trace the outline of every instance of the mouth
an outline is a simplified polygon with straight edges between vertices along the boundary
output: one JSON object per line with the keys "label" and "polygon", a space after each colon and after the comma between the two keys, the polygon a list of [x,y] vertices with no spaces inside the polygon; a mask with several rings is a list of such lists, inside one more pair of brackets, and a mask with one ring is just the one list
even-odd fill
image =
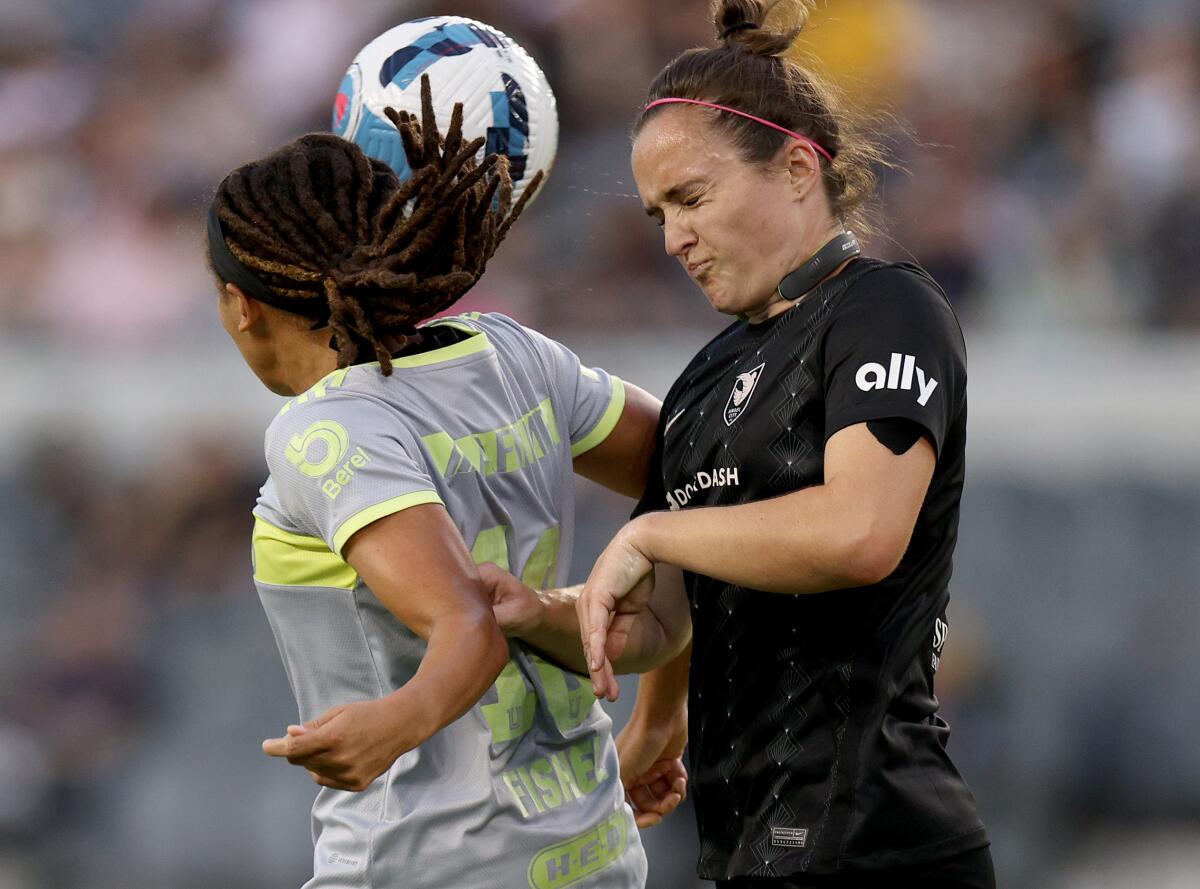
{"label": "mouth", "polygon": [[694,279],[705,272],[712,263],[708,260],[686,263],[686,268],[688,275]]}

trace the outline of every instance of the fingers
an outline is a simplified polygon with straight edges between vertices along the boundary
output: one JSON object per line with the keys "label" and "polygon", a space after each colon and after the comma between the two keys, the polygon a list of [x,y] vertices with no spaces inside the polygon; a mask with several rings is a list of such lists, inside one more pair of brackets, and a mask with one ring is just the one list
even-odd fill
{"label": "fingers", "polygon": [[597,698],[615,702],[619,698],[620,686],[610,661],[605,658],[599,671],[592,673],[593,692]]}
{"label": "fingers", "polygon": [[631,613],[618,613],[614,614],[608,629],[605,641],[605,654],[609,661],[613,662],[624,654],[630,638],[631,633],[636,624],[636,615]]}
{"label": "fingers", "polygon": [[606,647],[609,623],[612,618],[615,604],[611,597],[585,590],[577,602],[577,609],[588,667],[596,697],[603,697],[615,701],[619,692],[614,672],[606,654]]}
{"label": "fingers", "polygon": [[494,599],[499,591],[501,585],[504,580],[509,574],[490,561],[477,565],[480,578],[484,586],[492,597]]}
{"label": "fingers", "polygon": [[628,783],[628,787],[652,784],[665,778],[673,779],[676,768],[677,760],[663,759],[655,762],[643,772],[633,777]]}
{"label": "fingers", "polygon": [[346,748],[344,730],[332,721],[348,708],[338,707],[305,724],[287,726],[285,736],[263,740],[262,748],[265,753],[274,757],[286,758],[289,763],[303,767],[317,784],[323,787],[347,791],[362,791],[370,785],[379,772],[370,773],[371,766],[366,765]]}
{"label": "fingers", "polygon": [[[653,590],[652,564],[619,534],[596,562],[576,605],[587,664],[596,696],[615,701],[620,693],[611,659],[622,654],[629,640],[629,635],[636,622],[637,614],[645,608],[645,601],[627,598],[634,589]],[[627,603],[628,607],[622,606],[623,614],[618,614],[618,602]],[[652,580],[644,582],[649,571]]]}
{"label": "fingers", "polygon": [[261,745],[263,752],[272,757],[284,757],[288,755],[290,737],[285,737],[279,738],[273,738],[264,740]]}
{"label": "fingers", "polygon": [[631,723],[626,725],[618,735],[616,741],[622,786],[627,788],[637,783],[637,779],[651,768],[663,755],[667,740],[665,733],[659,731],[657,726],[646,728]]}
{"label": "fingers", "polygon": [[494,599],[502,596],[507,592],[526,590],[527,585],[510,572],[488,561],[477,566],[481,582]]}
{"label": "fingers", "polygon": [[656,813],[649,813],[645,812],[639,813],[635,812],[635,823],[639,829],[646,829],[657,825],[662,822],[663,818]]}
{"label": "fingers", "polygon": [[321,786],[336,789],[347,789],[338,781],[312,769],[306,769],[306,770],[315,783]]}
{"label": "fingers", "polygon": [[366,789],[372,782],[368,780],[349,777],[335,777],[329,774],[312,769],[305,769],[313,781],[320,786],[332,789],[354,792],[360,792]]}
{"label": "fingers", "polygon": [[605,662],[605,696],[608,701],[613,702],[618,700],[620,693],[620,685],[611,662],[606,657]]}
{"label": "fingers", "polygon": [[654,779],[656,787],[664,787],[670,792],[680,795],[680,801],[687,798],[687,772],[681,757],[665,761]]}
{"label": "fingers", "polygon": [[677,809],[687,796],[687,772],[680,757],[656,761],[645,771],[626,784],[626,797],[634,811],[636,822],[641,829],[656,825]]}
{"label": "fingers", "polygon": [[602,606],[593,606],[591,602],[583,604],[584,612],[582,616],[581,626],[589,670],[593,674],[600,671],[604,664],[607,635],[607,627],[609,612]]}
{"label": "fingers", "polygon": [[328,751],[329,741],[327,733],[313,727],[317,720],[304,726],[292,725],[287,728],[287,733],[283,737],[267,739],[262,742],[262,750],[269,756],[286,758],[293,764],[300,764],[315,756]]}
{"label": "fingers", "polygon": [[627,791],[627,798],[633,808],[636,822],[639,828],[645,828],[657,825],[666,817],[675,811],[685,798],[684,787],[681,782],[673,785],[663,780],[651,784],[636,786]]}

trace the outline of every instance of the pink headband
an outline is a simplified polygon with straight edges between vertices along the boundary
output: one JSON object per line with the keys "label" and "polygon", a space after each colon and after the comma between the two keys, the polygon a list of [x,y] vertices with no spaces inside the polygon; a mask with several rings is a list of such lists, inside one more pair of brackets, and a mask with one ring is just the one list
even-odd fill
{"label": "pink headband", "polygon": [[811,138],[787,129],[767,120],[731,107],[688,98],[661,98],[646,105],[644,111],[648,111],[660,105],[678,103],[691,104],[731,113],[751,120],[809,144],[818,152],[832,163],[834,159],[831,153]]}

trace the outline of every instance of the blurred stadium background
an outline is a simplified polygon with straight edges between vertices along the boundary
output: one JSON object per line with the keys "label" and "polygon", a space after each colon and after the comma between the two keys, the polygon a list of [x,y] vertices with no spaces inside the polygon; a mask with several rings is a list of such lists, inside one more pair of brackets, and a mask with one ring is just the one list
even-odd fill
{"label": "blurred stadium background", "polygon": [[[294,718],[292,698],[249,578],[250,508],[265,471],[260,439],[277,401],[257,385],[219,329],[201,247],[201,218],[212,186],[228,169],[328,120],[331,98],[354,51],[386,26],[421,14],[462,13],[501,27],[538,57],[555,87],[564,130],[550,183],[463,307],[506,311],[658,394],[721,321],[662,250],[658,231],[643,217],[628,169],[627,127],[654,72],[680,49],[709,41],[704,0],[500,0],[358,3],[335,0],[0,0],[0,889],[170,889],[298,886],[311,871],[307,811],[314,791],[305,774],[262,757],[257,744]],[[884,179],[884,225],[870,249],[888,257],[916,256],[948,287],[967,329],[972,381],[970,451],[948,651],[938,682],[955,755],[990,827],[1002,887],[1061,889],[1200,886],[1200,395],[1200,7],[1192,0],[830,0],[808,38],[823,67],[859,106],[893,111],[917,136],[896,132],[892,149],[907,171]],[[694,888],[694,824],[686,811],[646,835],[653,889]],[[629,505],[581,485],[581,532],[573,569],[580,578]]]}

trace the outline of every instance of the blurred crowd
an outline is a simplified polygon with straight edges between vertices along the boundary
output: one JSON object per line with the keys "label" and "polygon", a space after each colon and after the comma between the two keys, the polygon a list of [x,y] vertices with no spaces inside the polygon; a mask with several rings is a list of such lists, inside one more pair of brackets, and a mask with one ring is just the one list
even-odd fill
{"label": "blurred crowd", "polygon": [[[339,77],[358,47],[389,24],[431,12],[458,12],[493,23],[517,37],[541,61],[558,95],[562,134],[558,164],[539,206],[530,212],[470,301],[548,328],[704,323],[703,307],[662,251],[657,233],[640,213],[628,168],[627,129],[654,73],[679,50],[711,41],[703,0],[479,0],[358,4],[320,0],[4,0],[0,19],[0,326],[55,342],[130,343],[178,338],[211,328],[208,283],[200,257],[199,218],[213,186],[226,171],[305,131],[326,128]],[[842,89],[848,108],[865,114],[898,167],[882,171],[880,224],[870,249],[891,258],[916,257],[943,281],[969,325],[995,328],[1200,326],[1200,255],[1191,246],[1200,223],[1200,16],[1194,3],[1080,0],[828,0],[812,20],[802,55]]]}
{"label": "blurred crowd", "polygon": [[[518,39],[543,65],[556,91],[562,127],[558,163],[545,189],[463,307],[497,309],[570,340],[571,332],[710,327],[716,322],[643,215],[628,168],[628,127],[656,70],[679,50],[711,41],[704,0],[485,0],[358,3],[342,0],[0,0],[0,336],[56,350],[210,348],[215,360],[237,361],[217,325],[201,242],[202,214],[215,183],[230,169],[305,131],[327,129],[333,94],[355,50],[388,25],[424,14],[457,13],[488,21]],[[229,886],[296,886],[307,872],[305,814],[312,789],[286,767],[263,767],[253,745],[294,718],[294,705],[248,577],[250,510],[264,471],[216,441],[170,442],[167,457],[130,476],[72,437],[30,436],[0,479],[0,889]],[[805,54],[870,121],[897,164],[881,173],[881,207],[870,251],[891,258],[916,258],[942,280],[971,331],[1178,330],[1200,327],[1200,10],[1193,0],[828,0],[806,34]],[[1200,668],[1191,643],[1200,562],[1174,557],[1200,519],[1195,493],[1132,485],[1116,493],[1056,492],[998,482],[966,503],[958,572],[965,658],[938,676],[956,736],[955,755],[979,793],[1009,885],[1037,886],[1057,842],[1099,820],[1200,818],[1200,762],[1188,728],[1200,718],[1187,680]],[[686,814],[659,831],[658,873],[689,873]],[[624,506],[593,494],[581,503],[595,530],[576,555],[578,574]],[[1156,672],[1148,688],[1121,667],[1135,662]],[[1038,617],[1048,586],[1058,595],[1053,621]],[[695,885],[684,876],[653,884],[666,889]],[[1073,693],[1065,712],[1051,695]]]}

